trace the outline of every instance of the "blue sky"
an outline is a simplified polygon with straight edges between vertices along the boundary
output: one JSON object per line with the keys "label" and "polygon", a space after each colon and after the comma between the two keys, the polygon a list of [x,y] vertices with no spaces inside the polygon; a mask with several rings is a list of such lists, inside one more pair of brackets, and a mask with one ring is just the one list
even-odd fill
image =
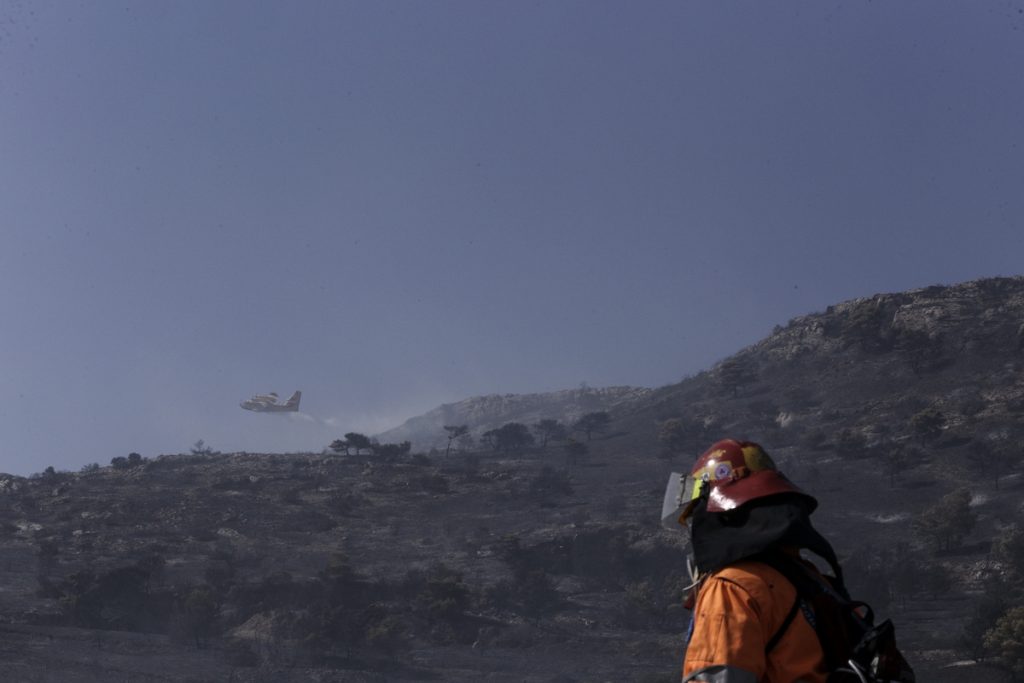
{"label": "blue sky", "polygon": [[[1024,240],[1024,2],[673,2],[0,2],[0,471],[27,474],[48,466],[72,469],[136,450],[146,456],[184,451],[200,437],[217,450],[316,451],[348,430],[376,432],[439,404],[475,395],[623,384],[656,386],[680,380],[770,333],[773,326],[848,298],[996,275],[1020,274]],[[303,416],[256,415],[237,407],[251,393],[303,389]]]}

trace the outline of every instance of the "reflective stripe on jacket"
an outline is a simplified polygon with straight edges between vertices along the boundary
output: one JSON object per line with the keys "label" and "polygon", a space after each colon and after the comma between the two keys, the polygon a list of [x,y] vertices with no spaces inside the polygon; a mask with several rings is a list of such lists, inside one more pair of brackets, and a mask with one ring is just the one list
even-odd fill
{"label": "reflective stripe on jacket", "polygon": [[796,589],[781,573],[761,562],[743,561],[719,570],[707,578],[700,589],[694,609],[693,631],[686,653],[683,670],[683,682],[722,683],[825,683],[827,677],[822,649],[816,633],[801,610],[786,628],[771,651],[766,655],[766,645],[778,632],[796,601]]}

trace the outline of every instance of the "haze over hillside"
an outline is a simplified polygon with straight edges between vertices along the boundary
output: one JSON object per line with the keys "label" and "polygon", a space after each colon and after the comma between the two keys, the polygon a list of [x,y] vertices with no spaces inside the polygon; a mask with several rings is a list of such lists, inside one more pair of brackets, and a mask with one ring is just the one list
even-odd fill
{"label": "haze over hillside", "polygon": [[[849,300],[776,326],[772,334],[689,379],[654,389],[630,387],[585,388],[538,394],[511,394],[476,397],[441,406],[378,435],[381,441],[411,440],[416,448],[442,447],[445,442],[444,425],[467,424],[475,434],[514,421],[532,425],[539,419],[552,418],[569,424],[585,412],[605,410],[649,447],[655,447],[653,424],[680,415],[707,425],[701,431],[712,436],[715,428],[775,438],[777,447],[788,448],[811,421],[820,427],[838,423],[876,442],[887,429],[888,438],[908,439],[912,433],[905,422],[913,408],[950,406],[954,414],[965,401],[975,417],[1015,423],[1023,388],[1016,384],[1024,359],[1024,278],[985,279],[951,286],[934,286]],[[880,385],[892,389],[880,393]]]}
{"label": "haze over hillside", "polygon": [[518,422],[531,425],[542,419],[555,419],[569,425],[586,413],[615,410],[626,404],[642,400],[652,390],[638,387],[608,387],[598,388],[580,387],[582,388],[535,394],[498,394],[471,398],[438,407],[423,415],[411,418],[398,427],[376,435],[380,441],[411,441],[414,448],[421,450],[444,447],[446,441],[444,425],[466,425],[470,427],[470,434],[478,438],[483,431],[497,428],[508,422]]}

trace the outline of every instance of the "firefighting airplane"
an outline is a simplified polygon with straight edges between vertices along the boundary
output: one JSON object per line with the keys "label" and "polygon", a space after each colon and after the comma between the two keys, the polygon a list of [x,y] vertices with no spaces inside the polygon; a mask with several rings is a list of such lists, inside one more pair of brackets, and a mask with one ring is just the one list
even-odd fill
{"label": "firefighting airplane", "polygon": [[240,407],[244,409],[259,412],[297,412],[299,409],[299,404],[301,397],[301,391],[295,391],[292,395],[285,403],[278,404],[278,396],[274,391],[267,394],[256,394],[250,399],[240,403]]}

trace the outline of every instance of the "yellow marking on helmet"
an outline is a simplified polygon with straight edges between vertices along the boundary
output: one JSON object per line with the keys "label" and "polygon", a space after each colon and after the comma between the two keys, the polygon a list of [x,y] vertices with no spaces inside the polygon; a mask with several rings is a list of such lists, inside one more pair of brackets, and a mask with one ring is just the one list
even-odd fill
{"label": "yellow marking on helmet", "polygon": [[723,455],[727,453],[727,449],[718,449],[708,454],[709,463],[714,463],[718,457]]}
{"label": "yellow marking on helmet", "polygon": [[710,475],[707,471],[708,468],[704,468],[699,472],[694,475],[694,483],[691,497],[691,501],[699,498],[701,494],[702,488],[710,482]]}
{"label": "yellow marking on helmet", "polygon": [[742,451],[746,465],[751,472],[755,472],[763,470],[775,470],[777,469],[773,461],[763,449],[755,445],[742,446]]}

